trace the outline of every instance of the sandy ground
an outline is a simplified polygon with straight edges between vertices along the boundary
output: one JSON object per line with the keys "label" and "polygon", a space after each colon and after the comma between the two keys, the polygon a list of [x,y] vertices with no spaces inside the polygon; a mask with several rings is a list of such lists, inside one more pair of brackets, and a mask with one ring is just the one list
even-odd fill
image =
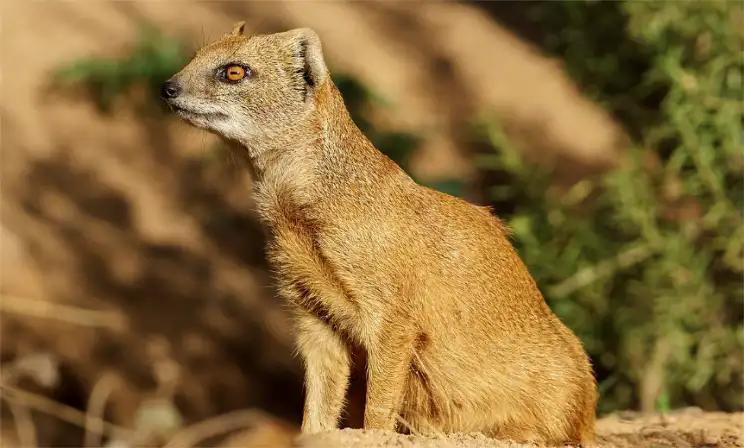
{"label": "sandy ground", "polygon": [[[697,408],[688,408],[664,414],[643,414],[631,412],[620,412],[600,419],[597,424],[597,446],[602,447],[634,448],[671,447],[685,448],[690,447],[723,448],[744,447],[744,413],[731,413],[704,412]],[[391,432],[375,430],[346,429],[307,436],[297,435],[297,428],[290,429],[268,417],[261,417],[252,429],[236,434],[219,445],[224,448],[260,447],[344,448],[349,447],[371,448],[384,447],[477,448],[513,448],[530,446],[491,439],[479,434],[454,434],[438,437],[426,437],[415,435],[404,435]]]}
{"label": "sandy ground", "polygon": [[[635,415],[631,413],[620,413],[603,419],[598,422],[599,446],[607,447],[744,447],[744,414],[704,413],[700,410],[690,409],[672,413],[666,416],[656,415],[649,416]],[[368,431],[348,429],[299,439],[302,447],[354,447],[367,448],[388,446],[397,447],[430,447],[434,448],[477,447],[492,447],[497,448],[518,447],[522,445],[488,439],[481,435],[452,435],[438,439],[402,435],[379,431]]]}

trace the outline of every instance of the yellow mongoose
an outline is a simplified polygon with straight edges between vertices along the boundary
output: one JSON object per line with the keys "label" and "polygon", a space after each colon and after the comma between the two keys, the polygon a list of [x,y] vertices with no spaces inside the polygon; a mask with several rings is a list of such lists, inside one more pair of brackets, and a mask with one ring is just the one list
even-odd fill
{"label": "yellow mongoose", "polygon": [[482,432],[492,437],[545,444],[594,443],[596,386],[590,362],[578,338],[552,312],[507,237],[507,229],[489,210],[416,184],[400,167],[376,149],[353,122],[326,66],[318,34],[307,28],[273,34],[244,36],[242,22],[221,39],[200,49],[191,62],[164,84],[161,93],[173,111],[189,123],[219,135],[250,159],[255,178],[255,201],[270,238],[269,259],[277,273],[279,289],[295,314],[298,350],[304,360],[306,393],[302,431],[308,433],[336,429],[344,406],[350,368],[350,347],[356,343],[367,351],[367,386],[364,427],[393,430],[401,419],[420,432]]}

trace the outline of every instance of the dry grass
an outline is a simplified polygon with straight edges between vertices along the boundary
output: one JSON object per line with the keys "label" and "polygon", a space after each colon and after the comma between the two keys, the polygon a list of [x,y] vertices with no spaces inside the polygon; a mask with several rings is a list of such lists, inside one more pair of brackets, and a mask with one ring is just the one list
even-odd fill
{"label": "dry grass", "polygon": [[0,300],[0,312],[30,317],[56,320],[75,325],[94,328],[105,328],[115,331],[125,331],[127,327],[125,317],[120,313],[107,311],[89,310],[78,307],[65,305],[42,300],[37,300],[5,295],[1,295]]}
{"label": "dry grass", "polygon": [[[9,384],[0,384],[0,396],[9,406],[20,446],[27,448],[38,447],[36,440],[37,429],[30,411],[39,412],[77,426],[85,430],[85,447],[103,446],[102,441],[104,437],[130,447],[158,445],[167,448],[183,448],[197,446],[204,441],[242,431],[244,438],[253,431],[260,432],[264,426],[280,426],[270,417],[258,410],[244,410],[217,416],[179,429],[166,441],[154,434],[143,433],[137,429],[124,428],[102,419],[109,392],[115,387],[116,376],[108,374],[103,376],[92,390],[87,413],[52,400],[42,395],[24,390]],[[293,430],[287,427],[286,434],[293,435]]]}

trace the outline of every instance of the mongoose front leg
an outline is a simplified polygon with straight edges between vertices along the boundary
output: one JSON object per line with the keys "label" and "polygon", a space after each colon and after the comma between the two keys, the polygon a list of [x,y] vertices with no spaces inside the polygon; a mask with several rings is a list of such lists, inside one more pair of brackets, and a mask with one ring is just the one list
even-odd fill
{"label": "mongoose front leg", "polygon": [[305,399],[303,420],[301,429],[303,433],[314,433],[337,428],[344,404],[346,391],[348,387],[351,364],[350,354],[347,346],[340,335],[336,334],[330,326],[315,316],[309,313],[304,313],[297,319],[298,343],[298,348],[305,365]]}
{"label": "mongoose front leg", "polygon": [[406,327],[396,327],[388,323],[381,331],[378,343],[368,350],[368,367],[367,376],[368,380],[364,421],[364,427],[368,429],[374,429],[395,430],[397,418],[399,414],[413,356],[415,334]]}

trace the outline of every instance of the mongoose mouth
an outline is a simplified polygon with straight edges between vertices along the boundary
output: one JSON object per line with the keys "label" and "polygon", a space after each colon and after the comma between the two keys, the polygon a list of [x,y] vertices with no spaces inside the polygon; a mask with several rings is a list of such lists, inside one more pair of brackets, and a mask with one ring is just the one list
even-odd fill
{"label": "mongoose mouth", "polygon": [[200,112],[196,111],[173,104],[169,104],[170,108],[178,115],[184,118],[193,118],[216,119],[220,119],[227,118],[227,114],[219,112]]}

